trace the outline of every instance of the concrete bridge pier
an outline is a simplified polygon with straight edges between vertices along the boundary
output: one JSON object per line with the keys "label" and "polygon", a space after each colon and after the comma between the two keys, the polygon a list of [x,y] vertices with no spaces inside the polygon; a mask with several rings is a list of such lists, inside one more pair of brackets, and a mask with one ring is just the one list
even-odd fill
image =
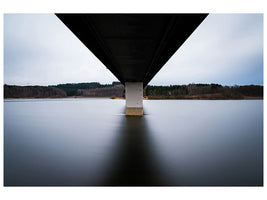
{"label": "concrete bridge pier", "polygon": [[143,116],[143,82],[125,82],[125,87],[126,105],[126,116]]}

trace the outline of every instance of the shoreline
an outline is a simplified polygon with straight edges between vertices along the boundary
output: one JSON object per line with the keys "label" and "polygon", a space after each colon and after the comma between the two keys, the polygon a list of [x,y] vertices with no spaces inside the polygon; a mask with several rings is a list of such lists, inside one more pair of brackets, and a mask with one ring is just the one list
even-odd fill
{"label": "shoreline", "polygon": [[[147,97],[143,97],[143,100],[262,100],[265,98],[261,97],[251,97],[247,96],[243,98],[207,98],[199,97],[193,96],[195,97],[179,98],[164,98],[150,97],[152,98]],[[78,96],[70,96],[66,97],[25,97],[7,98],[3,98],[4,100],[9,99],[67,99],[84,98],[106,98],[114,100],[125,100],[125,98],[121,97],[117,97],[113,98],[109,97],[96,97]]]}

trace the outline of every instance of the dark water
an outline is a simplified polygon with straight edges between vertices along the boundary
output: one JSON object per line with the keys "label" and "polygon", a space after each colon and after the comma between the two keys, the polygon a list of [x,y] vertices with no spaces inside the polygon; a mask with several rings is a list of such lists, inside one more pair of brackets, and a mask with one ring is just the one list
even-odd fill
{"label": "dark water", "polygon": [[63,99],[5,100],[4,105],[4,185],[9,186],[20,186],[24,185],[33,186],[85,186],[89,185],[102,186],[143,186],[147,185],[180,186],[259,186],[263,184],[263,100],[240,100],[215,101],[193,100],[154,100],[144,101],[144,110],[145,114],[142,118],[134,117],[124,117],[125,100],[95,99],[88,99]]}

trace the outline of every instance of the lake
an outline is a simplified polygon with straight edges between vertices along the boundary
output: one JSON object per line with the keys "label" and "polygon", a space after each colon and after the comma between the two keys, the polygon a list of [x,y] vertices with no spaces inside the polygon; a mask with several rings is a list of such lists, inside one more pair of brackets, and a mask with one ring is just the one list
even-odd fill
{"label": "lake", "polygon": [[263,100],[144,100],[144,117],[125,117],[125,100],[113,100],[105,98],[71,98],[67,99],[4,99],[4,186],[11,186],[263,186]]}

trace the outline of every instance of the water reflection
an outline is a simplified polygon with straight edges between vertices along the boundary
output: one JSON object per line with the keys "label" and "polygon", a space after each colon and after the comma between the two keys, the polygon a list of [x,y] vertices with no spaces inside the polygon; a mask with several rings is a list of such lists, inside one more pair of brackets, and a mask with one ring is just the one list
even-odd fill
{"label": "water reflection", "polygon": [[181,186],[263,186],[263,101],[256,101],[184,101],[168,101],[168,105],[165,101],[150,101],[146,108],[150,114],[146,118],[150,128],[153,143],[158,166],[168,185]]}
{"label": "water reflection", "polygon": [[109,176],[103,185],[125,186],[129,186],[164,185],[164,180],[159,176],[153,154],[154,153],[151,142],[151,134],[149,128],[146,123],[146,117],[122,117],[121,125],[116,143],[117,147],[114,154],[114,158],[112,166],[109,172]]}
{"label": "water reflection", "polygon": [[169,186],[226,186],[243,185],[258,186],[263,184],[263,101],[154,101],[144,102],[147,115],[140,117],[128,117],[124,115],[125,102],[119,100],[113,101],[109,99],[70,99],[64,100],[59,99],[55,100],[22,100],[4,101],[4,184],[10,186],[114,186],[156,186],[160,185]]}

